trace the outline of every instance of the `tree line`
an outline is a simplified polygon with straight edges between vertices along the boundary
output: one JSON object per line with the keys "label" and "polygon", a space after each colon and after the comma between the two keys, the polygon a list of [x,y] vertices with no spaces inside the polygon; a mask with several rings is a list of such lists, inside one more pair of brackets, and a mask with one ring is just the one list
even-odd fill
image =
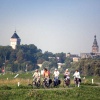
{"label": "tree line", "polygon": [[[37,48],[34,44],[29,44],[31,45],[21,45],[17,46],[17,48],[15,50],[10,47],[12,46],[0,46],[0,71],[1,73],[2,69],[4,69],[5,66],[6,70],[7,71],[16,72],[21,71],[25,71],[27,68],[27,71],[31,71],[37,69],[35,68],[39,68],[40,67],[36,64],[41,64],[45,61],[51,62],[50,66],[57,67],[57,63],[59,62],[63,63],[64,62],[64,58],[63,58],[65,54],[63,53],[58,53],[54,54],[51,52],[45,51],[47,52],[42,53],[42,50]],[[59,57],[59,59],[58,59],[55,57]]]}
{"label": "tree line", "polygon": [[71,73],[75,73],[73,72],[77,69],[79,69],[79,70],[83,76],[90,75],[96,75],[100,76],[100,57],[95,58],[93,59],[94,58],[84,59],[80,59],[79,62],[73,62],[73,59],[69,57],[66,57],[66,53],[60,52],[62,53],[58,53],[52,54],[54,53],[46,51],[43,53],[41,49],[38,49],[34,44],[31,44],[27,45],[21,45],[17,46],[17,48],[15,50],[10,47],[12,46],[0,46],[0,72],[5,69],[6,72],[17,72],[21,71],[23,72],[28,71],[32,71],[36,69],[41,69],[37,64],[42,64],[42,69],[45,67],[46,67],[50,70],[52,71],[56,68],[58,68],[58,63],[63,63],[62,67],[58,70],[61,72],[64,72],[67,67],[69,69]]}

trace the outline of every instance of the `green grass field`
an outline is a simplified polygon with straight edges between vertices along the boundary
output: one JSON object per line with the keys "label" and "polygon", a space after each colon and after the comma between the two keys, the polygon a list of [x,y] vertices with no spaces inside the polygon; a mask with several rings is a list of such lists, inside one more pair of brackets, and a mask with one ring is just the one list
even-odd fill
{"label": "green grass field", "polygon": [[[24,73],[22,74],[18,74],[20,75],[16,78],[13,77],[17,74],[10,74],[0,75],[0,100],[100,100],[100,78],[98,77],[94,77],[88,76],[84,81],[83,79],[81,85],[78,89],[78,87],[74,87],[73,80],[73,78],[71,78],[71,86],[69,89],[68,87],[64,88],[62,87],[62,83],[59,88],[51,88],[47,89],[41,88],[37,89],[37,88],[34,89],[30,86],[27,85],[32,82],[32,73]],[[93,77],[94,81],[93,85],[91,82],[91,81]],[[20,82],[20,86],[19,87],[17,86],[18,82]],[[62,76],[60,79],[62,80]]]}
{"label": "green grass field", "polygon": [[64,88],[58,89],[20,89],[16,88],[18,89],[4,90],[0,90],[0,100],[100,100],[100,87],[85,87],[81,86],[80,88],[74,88],[70,89],[68,88],[64,89],[66,88],[62,89]]}

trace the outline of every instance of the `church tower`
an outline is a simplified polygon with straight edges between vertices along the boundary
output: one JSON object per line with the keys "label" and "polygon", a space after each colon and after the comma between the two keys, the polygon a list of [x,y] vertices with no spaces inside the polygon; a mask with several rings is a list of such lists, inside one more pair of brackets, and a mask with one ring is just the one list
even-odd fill
{"label": "church tower", "polygon": [[92,53],[98,53],[99,52],[99,48],[96,38],[96,34],[94,37],[94,40],[92,48]]}
{"label": "church tower", "polygon": [[10,40],[10,44],[13,49],[16,49],[16,46],[19,45],[20,45],[21,40],[19,36],[17,35],[16,31],[15,31]]}

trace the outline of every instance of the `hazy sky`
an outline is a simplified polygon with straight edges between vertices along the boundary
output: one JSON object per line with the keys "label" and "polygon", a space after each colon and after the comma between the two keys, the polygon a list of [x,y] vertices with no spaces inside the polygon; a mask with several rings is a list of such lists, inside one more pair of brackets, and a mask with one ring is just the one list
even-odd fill
{"label": "hazy sky", "polygon": [[94,38],[94,35],[96,35],[98,44],[100,47],[100,0],[0,0],[0,45],[7,46],[5,45],[10,45],[10,39],[16,29],[17,33],[21,39],[21,44],[33,44],[35,45],[43,51],[47,51],[55,53],[59,53],[62,52],[67,53],[69,52],[73,54],[78,54],[86,52],[89,53],[92,51],[92,47]]}

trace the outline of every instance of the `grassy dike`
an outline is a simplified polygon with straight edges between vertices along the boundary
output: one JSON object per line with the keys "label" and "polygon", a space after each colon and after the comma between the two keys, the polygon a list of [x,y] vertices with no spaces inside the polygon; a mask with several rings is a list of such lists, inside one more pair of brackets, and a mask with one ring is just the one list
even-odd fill
{"label": "grassy dike", "polygon": [[87,87],[89,86],[80,86],[82,87],[77,88],[79,87],[74,88],[76,87],[72,88],[62,88],[46,89],[33,89],[25,88],[27,89],[20,87],[22,88],[17,88],[13,89],[9,87],[2,88],[2,91],[0,88],[0,100],[100,100],[100,87],[93,86],[89,87],[91,86]]}
{"label": "grassy dike", "polygon": [[[32,82],[32,73],[24,73],[22,74],[18,74],[20,75],[16,78],[13,77],[17,74],[10,74],[0,75],[0,100],[100,100],[100,77],[86,77],[86,78],[84,81],[83,79],[81,85],[78,89],[78,87],[74,87],[73,80],[73,78],[71,78],[71,87],[69,88],[63,88],[62,83],[61,84],[59,88],[42,89],[44,88],[40,87],[40,89],[34,88],[36,89],[32,89],[32,87],[27,85]],[[94,80],[94,84],[91,83],[91,79],[93,78]],[[18,88],[18,82],[20,82],[20,86]],[[61,80],[64,80],[62,79],[64,78],[60,77]],[[96,84],[97,83],[99,84]]]}

